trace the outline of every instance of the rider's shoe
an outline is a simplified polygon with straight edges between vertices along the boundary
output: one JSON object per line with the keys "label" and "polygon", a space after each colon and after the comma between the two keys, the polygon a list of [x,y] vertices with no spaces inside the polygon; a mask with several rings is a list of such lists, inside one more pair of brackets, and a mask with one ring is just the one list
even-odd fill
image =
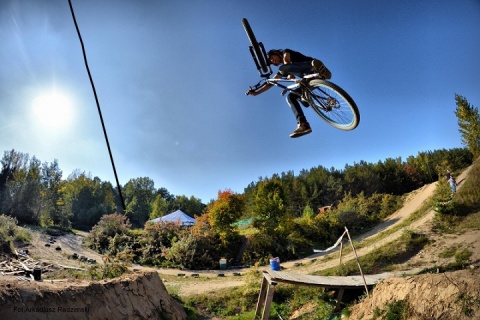
{"label": "rider's shoe", "polygon": [[320,74],[322,78],[326,79],[330,79],[331,77],[331,73],[321,61],[317,59],[313,59],[311,64],[312,64],[313,69],[315,72]]}
{"label": "rider's shoe", "polygon": [[308,122],[301,122],[300,124],[299,122],[297,127],[290,135],[291,138],[295,138],[308,134],[312,132],[312,130]]}

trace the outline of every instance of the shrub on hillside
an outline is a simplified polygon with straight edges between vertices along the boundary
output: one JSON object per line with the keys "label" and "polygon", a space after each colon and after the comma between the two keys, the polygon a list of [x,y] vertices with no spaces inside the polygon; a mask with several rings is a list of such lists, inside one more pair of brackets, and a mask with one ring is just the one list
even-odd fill
{"label": "shrub on hillside", "polygon": [[29,235],[22,229],[17,226],[17,220],[12,217],[4,215],[0,215],[0,253],[5,253],[10,254],[13,250],[13,241],[18,240],[25,241],[29,239]]}
{"label": "shrub on hillside", "polygon": [[102,217],[98,223],[92,229],[89,235],[90,245],[91,247],[99,252],[104,253],[110,248],[110,242],[117,234],[122,235],[127,235],[131,226],[127,218],[123,215],[116,213],[114,214],[106,215]]}
{"label": "shrub on hillside", "polygon": [[150,222],[145,224],[145,230],[139,238],[140,250],[139,248],[140,263],[149,265],[164,266],[165,259],[162,253],[163,247],[170,247],[174,241],[179,238],[181,228],[179,224],[170,222],[164,223],[152,223]]}

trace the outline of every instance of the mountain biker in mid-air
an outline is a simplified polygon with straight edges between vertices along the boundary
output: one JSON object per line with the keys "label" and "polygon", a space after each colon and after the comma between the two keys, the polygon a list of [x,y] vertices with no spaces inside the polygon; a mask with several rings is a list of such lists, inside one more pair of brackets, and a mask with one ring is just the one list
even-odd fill
{"label": "mountain biker in mid-air", "polygon": [[[322,78],[327,79],[331,79],[331,73],[320,60],[315,59],[304,55],[298,52],[288,49],[281,50],[275,49],[268,51],[267,55],[269,63],[279,67],[277,74],[272,78],[277,79],[284,78],[293,79],[297,76],[302,77],[306,74],[319,73]],[[299,137],[312,132],[312,130],[307,120],[299,103],[300,96],[290,93],[289,92],[286,99],[296,118],[297,122],[297,128],[289,136],[293,138]],[[266,91],[272,87],[273,85],[266,83],[257,90],[250,89],[246,94],[255,96]]]}

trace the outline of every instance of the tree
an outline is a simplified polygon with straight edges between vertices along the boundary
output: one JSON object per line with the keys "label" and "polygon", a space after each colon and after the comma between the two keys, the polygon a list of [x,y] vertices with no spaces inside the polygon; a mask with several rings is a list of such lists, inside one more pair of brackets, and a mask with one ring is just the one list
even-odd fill
{"label": "tree", "polygon": [[457,94],[456,93],[455,98],[457,106],[455,113],[458,119],[459,131],[462,137],[462,144],[469,148],[473,155],[474,159],[478,158],[480,155],[480,116],[477,108],[474,107],[469,104],[466,98]]}
{"label": "tree", "polygon": [[72,213],[72,225],[76,228],[88,231],[98,222],[103,215],[115,212],[114,190],[110,182],[102,182],[98,177],[92,178],[84,172],[75,171],[68,177],[63,191],[64,197],[64,203],[63,210]]}
{"label": "tree", "polygon": [[156,195],[155,199],[152,204],[152,211],[149,216],[149,219],[152,219],[166,215],[168,212],[168,203],[166,199],[160,193]]}
{"label": "tree", "polygon": [[258,190],[255,198],[255,202],[254,215],[255,213],[254,227],[265,233],[272,234],[281,222],[286,213],[286,209],[284,203],[284,191],[281,184],[278,180],[269,180],[259,184]]}
{"label": "tree", "polygon": [[180,195],[182,196],[176,196],[172,203],[171,210],[174,211],[179,209],[190,215],[190,216],[201,215],[205,207],[205,206],[201,201],[200,199],[193,197],[195,196],[190,196],[190,198],[184,195]]}
{"label": "tree", "polygon": [[214,230],[220,233],[233,233],[236,228],[232,225],[242,216],[244,205],[244,197],[233,192],[229,190],[223,191],[218,191],[218,199],[211,203],[208,208],[209,220],[210,224]]}
{"label": "tree", "polygon": [[143,228],[149,217],[152,210],[152,203],[155,198],[155,194],[154,181],[150,178],[144,177],[129,180],[124,189],[127,215],[131,222],[133,227],[138,228]]}
{"label": "tree", "polygon": [[5,153],[4,157],[1,161],[2,165],[2,169],[0,173],[0,206],[1,212],[17,218],[20,223],[27,223],[34,224],[38,223],[41,209],[44,205],[44,194],[41,183],[41,162],[34,157],[30,159],[29,155],[17,152],[13,150]]}
{"label": "tree", "polygon": [[58,225],[64,227],[70,227],[70,220],[71,212],[63,210],[64,201],[63,200],[63,191],[62,172],[59,167],[57,159],[50,164],[44,163],[42,167],[42,184],[45,192],[43,205],[42,208],[42,215],[50,215],[54,225]]}

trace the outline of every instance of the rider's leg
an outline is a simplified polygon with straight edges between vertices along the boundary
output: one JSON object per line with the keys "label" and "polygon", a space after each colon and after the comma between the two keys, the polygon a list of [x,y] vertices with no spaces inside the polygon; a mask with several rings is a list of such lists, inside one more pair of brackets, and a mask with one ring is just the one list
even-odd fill
{"label": "rider's leg", "polygon": [[299,97],[293,93],[289,93],[286,98],[287,102],[289,105],[292,111],[293,112],[298,123],[303,122],[307,122],[306,118],[302,109],[298,101]]}
{"label": "rider's leg", "polygon": [[308,122],[298,101],[299,97],[293,93],[289,93],[286,99],[296,118],[297,122],[297,128],[289,136],[293,138],[298,137],[313,132]]}
{"label": "rider's leg", "polygon": [[311,73],[313,68],[311,62],[295,62],[297,63],[293,63],[285,64],[279,67],[279,71],[281,74],[286,76],[290,74],[300,77],[307,73]]}

